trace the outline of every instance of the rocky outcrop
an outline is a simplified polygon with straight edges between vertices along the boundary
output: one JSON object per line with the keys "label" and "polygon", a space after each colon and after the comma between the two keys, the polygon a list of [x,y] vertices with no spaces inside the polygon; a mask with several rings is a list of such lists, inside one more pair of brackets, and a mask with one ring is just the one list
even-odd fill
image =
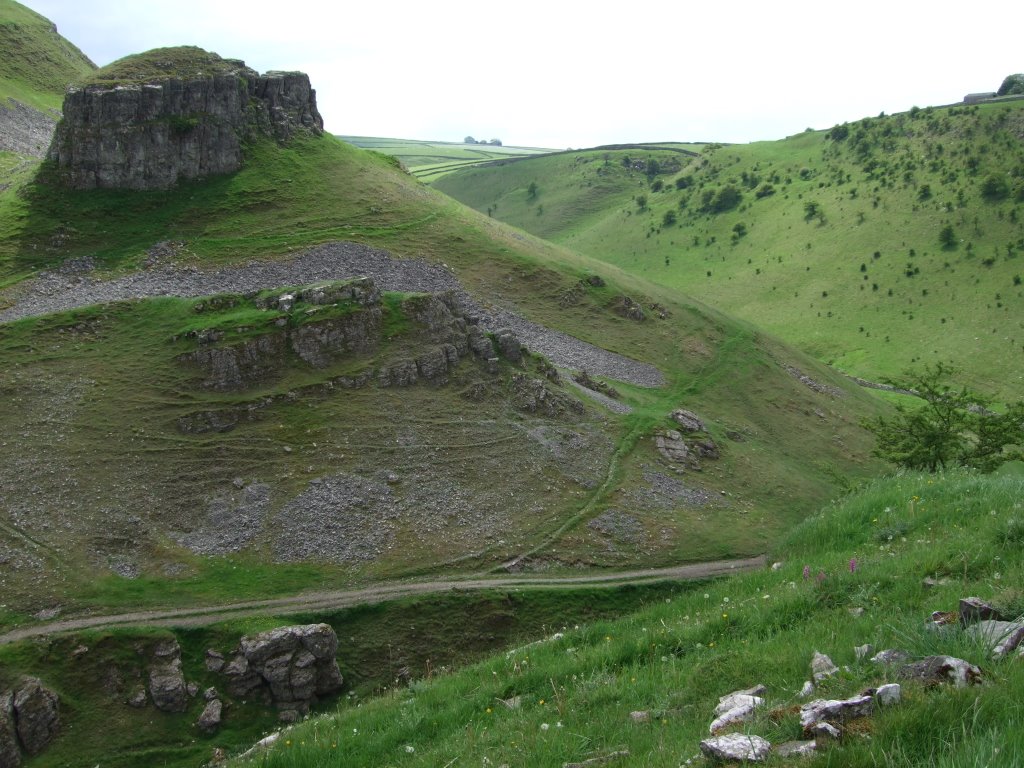
{"label": "rocky outcrop", "polygon": [[184,712],[188,702],[188,692],[182,669],[180,649],[176,639],[172,638],[157,644],[153,651],[153,659],[149,672],[149,693],[155,707],[166,712]]}
{"label": "rocky outcrop", "polygon": [[[171,76],[136,82],[109,84],[103,82],[70,89],[65,98],[62,117],[47,155],[57,166],[66,185],[76,188],[164,189],[180,181],[233,172],[242,167],[244,142],[266,136],[284,142],[297,133],[320,135],[324,126],[308,76],[298,72],[271,72],[261,75],[238,60],[225,60],[196,49],[197,55],[209,57],[215,73],[204,76],[191,75],[183,79]],[[144,55],[159,58],[160,50]]]}
{"label": "rocky outcrop", "polygon": [[334,630],[327,624],[283,627],[241,638],[238,651],[221,672],[227,677],[227,692],[236,697],[261,696],[273,702],[278,709],[280,719],[291,723],[308,713],[310,706],[319,697],[333,693],[340,689],[343,681],[336,659],[338,641]]}
{"label": "rocky outcrop", "polygon": [[57,694],[45,687],[37,678],[27,677],[22,679],[13,691],[0,691],[0,768],[16,768],[22,764],[21,749],[29,756],[35,756],[44,751],[60,730],[59,702]]}
{"label": "rocky outcrop", "polygon": [[[256,307],[289,313],[286,318],[276,314],[263,332],[232,344],[223,329],[202,329],[185,334],[199,345],[197,349],[178,357],[180,363],[200,369],[200,387],[217,391],[236,391],[273,380],[286,370],[291,354],[314,368],[324,368],[345,356],[377,353],[385,339],[385,312],[379,292],[368,277],[346,283],[318,285],[270,298],[256,299]],[[410,357],[390,361],[352,376],[339,377],[331,382],[331,387],[360,388],[374,381],[379,387],[405,387],[424,380],[436,384],[446,383],[449,371],[469,354],[495,365],[498,355],[516,366],[523,362],[524,349],[511,331],[496,332],[497,343],[476,324],[475,318],[464,316],[453,293],[410,295],[396,311],[411,326],[402,335],[416,347]],[[178,426],[185,432],[226,431],[254,414],[205,412],[190,416]],[[235,330],[253,334],[259,329],[247,328]]]}

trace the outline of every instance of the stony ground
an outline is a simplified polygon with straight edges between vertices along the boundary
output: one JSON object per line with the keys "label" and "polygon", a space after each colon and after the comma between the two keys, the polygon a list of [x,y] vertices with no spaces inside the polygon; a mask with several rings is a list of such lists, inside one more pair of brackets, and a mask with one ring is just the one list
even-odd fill
{"label": "stony ground", "polygon": [[66,269],[43,273],[31,282],[20,285],[11,305],[0,312],[0,322],[112,301],[159,296],[192,297],[226,292],[245,293],[278,286],[297,285],[362,276],[371,277],[382,290],[416,292],[455,291],[468,311],[480,316],[486,329],[510,328],[528,348],[544,355],[560,367],[578,369],[641,386],[654,387],[664,383],[663,375],[654,367],[602,349],[565,334],[531,322],[510,309],[485,309],[462,287],[454,273],[443,266],[413,259],[398,259],[381,250],[350,242],[336,242],[314,247],[287,261],[257,262],[214,270],[204,270],[189,266],[158,266],[110,280],[91,278],[88,264],[69,265]]}

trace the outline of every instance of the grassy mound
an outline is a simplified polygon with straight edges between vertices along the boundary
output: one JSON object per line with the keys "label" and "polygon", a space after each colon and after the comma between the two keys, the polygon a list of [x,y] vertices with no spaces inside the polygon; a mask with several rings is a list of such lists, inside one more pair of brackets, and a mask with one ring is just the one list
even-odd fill
{"label": "grassy mound", "polygon": [[60,110],[64,93],[69,84],[93,71],[96,67],[79,49],[59,35],[51,22],[40,15],[13,0],[0,0],[0,49],[5,53],[0,59],[0,107],[4,106],[7,98],[13,98],[29,106],[39,109]]}
{"label": "grassy mound", "polygon": [[[436,187],[481,211],[663,285],[701,297],[717,307],[753,322],[846,372],[871,379],[898,375],[907,368],[951,359],[970,373],[968,385],[1013,400],[1024,391],[1018,364],[1024,343],[1021,253],[1024,247],[1024,109],[1020,101],[1000,104],[920,110],[797,135],[781,141],[704,148],[702,158],[673,173],[648,173],[647,161],[663,159],[654,152],[596,150],[457,172],[439,181]],[[532,181],[540,192],[531,199],[527,192]]]}
{"label": "grassy mound", "polygon": [[[851,724],[844,739],[811,763],[851,766],[1014,766],[1024,759],[1023,719],[1015,703],[1024,684],[1024,666],[1017,660],[993,661],[987,650],[958,629],[939,633],[924,627],[931,610],[956,608],[957,598],[976,594],[1015,616],[1024,612],[1021,477],[941,476],[908,475],[880,480],[801,524],[777,551],[782,568],[728,579],[663,601],[621,621],[557,627],[561,633],[457,673],[418,683],[287,730],[268,753],[238,764],[288,768],[342,763],[349,766],[524,765],[551,767],[627,750],[612,766],[676,766],[696,754],[720,695],[761,682],[768,686],[768,707],[743,729],[777,742],[799,737],[797,692],[809,675],[809,661],[815,649],[828,654],[845,669],[819,687],[818,696],[842,698],[892,678],[892,672],[854,658],[853,647],[871,642],[877,649],[899,647],[918,657],[939,653],[963,658],[981,667],[987,684],[976,689],[926,688],[903,681],[903,703]],[[938,577],[941,586],[923,587],[924,577]],[[648,713],[642,723],[630,718],[633,711]]]}
{"label": "grassy mound", "polygon": [[178,46],[154,49],[138,54],[129,55],[94,71],[77,83],[82,86],[95,85],[111,87],[122,85],[133,85],[169,79],[191,80],[229,74],[244,66],[240,60],[224,59],[217,54],[194,46]]}

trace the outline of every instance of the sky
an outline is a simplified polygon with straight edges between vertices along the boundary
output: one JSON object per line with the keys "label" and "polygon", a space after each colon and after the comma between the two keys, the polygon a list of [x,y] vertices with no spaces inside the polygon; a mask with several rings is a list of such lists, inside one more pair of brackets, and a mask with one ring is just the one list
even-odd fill
{"label": "sky", "polygon": [[505,144],[562,149],[648,141],[702,141],[745,142],[775,139],[864,117],[960,101],[966,93],[996,90],[1007,74],[1024,71],[1024,48],[1020,44],[1024,5],[1018,0],[962,2],[904,0],[840,2],[718,0],[628,3],[617,0],[520,0],[514,3],[454,0],[370,2],[297,0],[21,0],[56,24],[59,31],[101,67],[125,55],[163,46],[196,45],[260,70],[300,70],[309,73],[327,130],[335,134],[453,141],[500,138]]}

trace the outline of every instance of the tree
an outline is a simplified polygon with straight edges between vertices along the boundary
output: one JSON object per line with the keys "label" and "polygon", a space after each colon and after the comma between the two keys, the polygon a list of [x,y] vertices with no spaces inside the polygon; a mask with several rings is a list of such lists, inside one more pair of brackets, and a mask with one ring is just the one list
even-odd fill
{"label": "tree", "polygon": [[670,227],[676,225],[677,219],[675,212],[670,209],[665,211],[663,216],[662,223],[663,227]]}
{"label": "tree", "polygon": [[1005,78],[997,92],[999,96],[1024,94],[1024,74],[1019,73],[1010,75]]}
{"label": "tree", "polygon": [[538,187],[535,181],[533,181],[528,185],[527,195],[527,199],[532,201],[537,197],[538,193]]}
{"label": "tree", "polygon": [[637,206],[640,211],[646,210],[648,200],[646,195],[641,194],[636,197],[635,200]]}
{"label": "tree", "polygon": [[996,174],[990,174],[984,181],[981,186],[981,191],[982,195],[986,200],[993,201],[998,201],[1004,199],[1009,195],[1010,191],[1009,185],[1005,176]]}
{"label": "tree", "polygon": [[946,224],[940,231],[939,236],[939,240],[943,247],[947,249],[953,248],[957,242],[956,234],[952,224]]}
{"label": "tree", "polygon": [[475,138],[470,135],[464,138],[464,143],[467,144],[477,144],[478,142]]}
{"label": "tree", "polygon": [[496,138],[492,138],[488,143],[491,145],[496,146],[502,146],[502,142],[500,139]]}
{"label": "tree", "polygon": [[924,402],[918,407],[896,405],[896,416],[889,418],[880,416],[862,423],[875,435],[877,443],[873,453],[904,468],[934,472],[956,465],[975,467],[983,471],[991,471],[1006,461],[1018,460],[1024,456],[1024,400],[1011,404],[1003,415],[986,410],[987,400],[963,386],[958,390],[947,381],[957,373],[955,369],[940,363],[935,366],[926,366],[922,373],[907,372],[902,379],[886,382],[902,390],[910,391]]}

